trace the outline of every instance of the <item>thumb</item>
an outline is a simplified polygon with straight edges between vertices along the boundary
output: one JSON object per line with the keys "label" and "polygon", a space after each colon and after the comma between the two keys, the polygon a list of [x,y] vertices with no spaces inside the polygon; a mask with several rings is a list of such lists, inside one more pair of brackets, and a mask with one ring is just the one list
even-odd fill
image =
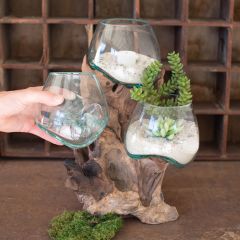
{"label": "thumb", "polygon": [[64,101],[64,97],[62,95],[58,95],[54,93],[48,91],[44,91],[32,88],[28,88],[28,89],[22,91],[25,91],[24,97],[22,100],[23,103],[26,104],[39,103],[44,104],[50,106],[55,106],[60,104]]}

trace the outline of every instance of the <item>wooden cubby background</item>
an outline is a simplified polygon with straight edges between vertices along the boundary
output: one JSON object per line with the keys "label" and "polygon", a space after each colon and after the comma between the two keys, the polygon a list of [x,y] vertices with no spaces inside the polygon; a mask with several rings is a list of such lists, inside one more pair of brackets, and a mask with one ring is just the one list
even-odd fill
{"label": "wooden cubby background", "polygon": [[[183,60],[186,70],[192,80],[192,88],[194,96],[194,108],[197,115],[200,131],[200,149],[197,158],[204,160],[240,160],[240,0],[114,0],[110,1],[105,0],[0,0],[0,90],[13,90],[42,84],[50,71],[81,71],[81,62],[86,51],[96,25],[100,19],[114,17],[139,18],[147,19],[153,26],[160,44],[162,61],[165,62],[167,53],[173,50],[179,51]],[[65,147],[58,147],[31,135],[15,133],[7,134],[1,133],[0,138],[1,149],[0,156],[5,157],[46,157],[59,158],[72,157],[72,152]]]}

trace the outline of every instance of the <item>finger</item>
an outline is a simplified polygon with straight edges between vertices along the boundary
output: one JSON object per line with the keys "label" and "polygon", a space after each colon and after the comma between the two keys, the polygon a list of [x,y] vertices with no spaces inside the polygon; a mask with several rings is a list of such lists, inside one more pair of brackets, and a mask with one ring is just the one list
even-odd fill
{"label": "finger", "polygon": [[9,132],[7,133],[14,132],[29,132],[31,128],[35,125],[34,119],[28,116],[16,114],[17,115],[15,115],[8,117],[0,118],[0,131],[5,132]]}
{"label": "finger", "polygon": [[76,94],[74,92],[70,91],[69,90],[64,88],[60,88],[59,86],[51,86],[48,88],[48,92],[49,91],[52,93],[61,95],[66,99],[70,100],[74,100],[76,98]]}
{"label": "finger", "polygon": [[29,104],[36,103],[40,103],[45,104],[49,106],[55,106],[60,104],[64,101],[64,97],[61,95],[49,92],[50,91],[44,91],[38,90],[31,88],[29,88],[18,92],[18,96],[20,101],[22,101],[22,103],[27,105]]}
{"label": "finger", "polygon": [[54,138],[50,136],[46,133],[40,129],[35,125],[29,132],[30,133],[31,133],[43,139],[56,145],[64,145],[58,141]]}
{"label": "finger", "polygon": [[38,86],[34,87],[31,87],[32,90],[37,90],[35,91],[42,90],[43,90],[43,86]]}
{"label": "finger", "polygon": [[[45,91],[48,91],[57,95],[63,95],[64,98],[70,100],[72,100],[76,98],[76,94],[74,92],[70,91],[69,90],[65,88],[61,88],[58,86],[51,86]],[[32,87],[32,90],[36,90],[38,91],[43,90],[43,86],[38,86],[36,87]]]}
{"label": "finger", "polygon": [[50,142],[57,145],[63,145],[55,139],[44,132],[36,126],[34,120],[32,119],[30,119],[26,116],[13,116],[5,119],[0,121],[0,131],[5,132],[9,132],[7,133],[14,132],[22,132],[29,133],[33,134]]}

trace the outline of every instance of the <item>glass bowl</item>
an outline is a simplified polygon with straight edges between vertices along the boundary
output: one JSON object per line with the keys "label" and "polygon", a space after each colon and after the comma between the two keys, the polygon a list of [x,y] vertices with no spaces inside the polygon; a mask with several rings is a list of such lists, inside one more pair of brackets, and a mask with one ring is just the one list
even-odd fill
{"label": "glass bowl", "polygon": [[194,159],[199,147],[199,133],[197,121],[190,104],[189,105],[172,107],[161,107],[148,104],[141,104],[139,103],[134,111],[125,136],[125,147],[128,154],[131,158],[138,159],[149,157],[159,157],[178,167],[182,167]]}
{"label": "glass bowl", "polygon": [[60,105],[52,107],[41,105],[40,109],[41,109],[36,119],[36,123],[38,127],[65,145],[73,149],[82,148],[87,146],[94,142],[102,132],[106,126],[108,121],[108,113],[106,100],[103,94],[98,80],[94,74],[81,72],[68,72],[54,73],[55,72],[49,74],[48,78],[43,88],[43,91],[49,91],[54,93],[64,95],[64,102]]}
{"label": "glass bowl", "polygon": [[155,60],[160,60],[160,51],[158,41],[152,28],[148,22],[138,19],[107,19],[99,22],[90,45],[88,53],[88,62],[91,67],[103,73],[108,78],[114,82],[129,86],[141,84],[141,77],[145,68]]}

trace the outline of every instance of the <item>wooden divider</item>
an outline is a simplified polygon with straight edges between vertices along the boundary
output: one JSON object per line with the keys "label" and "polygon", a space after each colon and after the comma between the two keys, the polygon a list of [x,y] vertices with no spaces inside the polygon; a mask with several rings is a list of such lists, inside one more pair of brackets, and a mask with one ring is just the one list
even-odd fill
{"label": "wooden divider", "polygon": [[[65,1],[61,0],[0,0],[0,90],[12,90],[42,84],[47,77],[49,71],[81,71],[81,63],[93,34],[94,27],[100,19],[112,17],[142,18],[148,20],[154,28],[160,45],[162,59],[165,63],[167,51],[180,51],[186,70],[191,78],[194,97],[194,108],[198,118],[200,129],[200,137],[201,141],[198,159],[211,160],[240,159],[240,39],[240,0],[131,0],[115,0],[110,2],[106,0],[71,0]],[[0,156],[9,157],[55,157],[59,158],[72,157],[72,152],[64,147],[58,147],[32,136],[25,134],[0,134]]]}

